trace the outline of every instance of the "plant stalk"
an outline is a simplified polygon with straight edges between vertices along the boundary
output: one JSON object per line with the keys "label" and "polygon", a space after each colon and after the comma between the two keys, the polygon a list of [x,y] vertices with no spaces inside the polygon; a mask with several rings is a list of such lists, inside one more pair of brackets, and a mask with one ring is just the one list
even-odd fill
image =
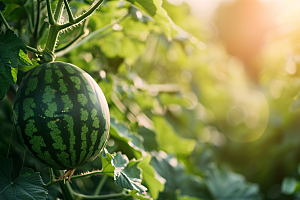
{"label": "plant stalk", "polygon": [[[99,170],[96,171],[88,172],[84,174],[76,175],[72,176],[72,180],[79,178],[83,178],[88,177],[94,175],[103,175],[103,172]],[[51,182],[47,183],[45,187],[47,188],[57,183],[58,183],[62,182],[62,184],[64,180],[60,179],[62,180],[55,181],[57,180],[49,181]],[[105,172],[108,173],[112,173],[113,175],[114,171],[110,172]],[[68,180],[68,178],[65,179]],[[56,173],[55,175],[57,176]]]}
{"label": "plant stalk", "polygon": [[[50,20],[51,20],[49,16],[49,22],[50,26],[45,49],[50,52],[54,53],[55,47],[58,40],[58,36],[61,29],[57,28],[59,27],[57,23],[58,22],[59,22],[63,12],[63,6],[64,8],[63,1],[64,0],[58,0],[58,1],[54,15],[52,22],[53,20],[55,24],[51,24]],[[47,5],[49,2],[49,6],[47,7],[48,11],[48,16],[50,13],[52,17],[52,14],[50,5],[49,0],[47,0]]]}
{"label": "plant stalk", "polygon": [[48,17],[48,21],[50,25],[55,25],[56,23],[53,17],[53,15],[51,7],[50,0],[46,0],[47,7]]}
{"label": "plant stalk", "polygon": [[[65,199],[75,199],[74,196],[75,198],[74,192],[71,187],[69,183],[67,181],[65,185],[63,182],[59,182],[60,187],[62,191],[63,195]],[[53,169],[53,171],[54,175],[59,177],[60,176],[63,174],[60,172],[60,170]]]}
{"label": "plant stalk", "polygon": [[40,17],[40,0],[37,0],[37,10],[36,23],[34,28],[33,37],[35,40],[36,41],[38,40],[39,34],[38,36],[39,32],[38,29],[39,31]]}
{"label": "plant stalk", "polygon": [[99,6],[106,0],[99,0],[96,4],[91,7],[90,8],[88,11],[77,18],[75,18],[73,23],[69,22],[58,26],[62,30],[71,26],[74,24],[80,23],[83,20],[91,15],[95,10],[99,8]]}
{"label": "plant stalk", "polygon": [[106,181],[108,177],[108,175],[103,175],[103,176],[100,181],[94,193],[94,197],[95,196],[99,194],[100,194],[101,191],[103,186]]}
{"label": "plant stalk", "polygon": [[60,21],[63,11],[64,5],[63,0],[58,0],[58,3],[57,3],[54,15],[54,20],[56,23],[60,23]]}
{"label": "plant stalk", "polygon": [[57,49],[56,54],[57,58],[58,57],[62,56],[74,49],[80,46],[90,40],[98,38],[102,38],[109,34],[111,31],[106,33],[102,33],[104,32],[111,28],[114,25],[121,22],[122,21],[129,15],[127,14],[119,18],[110,24],[107,25],[103,27],[88,34],[88,35],[84,33],[83,35],[77,37],[72,41],[63,47],[59,49]]}
{"label": "plant stalk", "polygon": [[68,2],[68,0],[64,0],[65,6],[68,14],[69,20],[70,23],[74,23],[74,19],[69,5]]}
{"label": "plant stalk", "polygon": [[120,198],[128,196],[128,193],[127,195],[126,190],[123,190],[123,191],[119,193],[115,193],[111,194],[103,195],[92,196],[84,195],[76,193],[75,194],[75,199],[86,200],[93,200],[112,199]]}
{"label": "plant stalk", "polygon": [[4,17],[1,11],[0,12],[0,16],[2,21],[7,29],[11,29]]}

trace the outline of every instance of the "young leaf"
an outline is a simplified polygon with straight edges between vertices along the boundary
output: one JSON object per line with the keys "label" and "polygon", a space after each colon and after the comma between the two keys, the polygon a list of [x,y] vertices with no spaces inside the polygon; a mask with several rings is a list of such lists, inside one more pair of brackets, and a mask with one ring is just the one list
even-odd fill
{"label": "young leaf", "polygon": [[30,60],[27,55],[27,52],[26,47],[24,43],[21,38],[20,39],[17,35],[16,36],[12,30],[8,30],[4,33],[0,34],[0,61],[1,59],[0,65],[1,69],[4,66],[16,67],[19,65],[18,64],[27,66],[32,64]]}
{"label": "young leaf", "polygon": [[[123,188],[130,190],[135,190],[140,193],[143,193],[148,189],[141,184],[142,180],[141,176],[142,176],[141,171],[138,167],[138,163],[141,161],[135,161],[133,160],[129,161],[126,155],[122,155],[122,154],[118,152],[117,154],[113,155],[109,154],[106,149],[103,151],[102,158],[102,173],[106,174],[112,177],[114,177],[114,180],[115,184]],[[114,171],[113,173],[111,172]]]}
{"label": "young leaf", "polygon": [[39,174],[35,172],[29,168],[22,168],[17,179],[11,182],[10,176],[13,167],[13,163],[12,159],[4,158],[0,155],[0,180],[1,178],[0,185],[0,199],[46,199],[48,193],[44,186],[45,186]]}
{"label": "young leaf", "polygon": [[114,172],[115,168],[112,163],[113,157],[112,155],[108,153],[106,149],[104,149],[102,153],[101,162],[102,160],[102,172],[112,177],[114,177]]}
{"label": "young leaf", "polygon": [[142,194],[144,192],[148,189],[141,184],[142,180],[141,175],[141,171],[137,166],[139,162],[140,161],[131,161],[129,162],[127,157],[125,156],[127,155],[121,155],[120,153],[116,153],[118,154],[114,157],[113,162],[115,166],[116,167],[114,176],[115,184],[121,187],[131,190],[135,190]]}

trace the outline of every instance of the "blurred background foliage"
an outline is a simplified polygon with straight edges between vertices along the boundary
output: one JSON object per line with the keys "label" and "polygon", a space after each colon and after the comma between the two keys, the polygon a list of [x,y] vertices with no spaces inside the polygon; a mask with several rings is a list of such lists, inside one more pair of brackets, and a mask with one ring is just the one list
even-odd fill
{"label": "blurred background foliage", "polygon": [[[113,128],[107,147],[109,152],[121,151],[127,155],[129,159],[142,157],[145,152],[150,152],[152,165],[157,172],[161,183],[165,183],[164,190],[157,195],[157,199],[279,199],[300,199],[298,166],[300,157],[299,114],[300,69],[298,71],[300,60],[299,36],[300,30],[300,1],[273,1],[243,0],[227,1],[165,0],[162,5],[174,23],[184,30],[172,35],[173,40],[169,40],[159,26],[149,16],[133,7],[129,9],[132,15],[103,34],[85,43],[78,48],[56,59],[74,64],[91,74],[101,87],[107,99],[113,123],[122,123],[122,129]],[[90,32],[110,23],[128,11],[128,4],[122,1],[107,1],[89,20],[88,28]],[[6,99],[0,103],[1,155],[7,154],[12,126],[12,107],[8,94]],[[18,138],[13,130],[13,135],[9,154],[18,165],[14,168],[20,168],[23,161],[24,148],[18,145]],[[74,181],[80,191],[88,193],[97,179]],[[82,5],[89,6],[88,1],[74,1],[69,4],[75,12],[82,13]],[[25,164],[46,173],[45,166],[40,166],[27,154]],[[68,38],[61,34],[58,49],[68,42]],[[11,15],[25,12],[21,9],[4,13],[9,20]],[[116,188],[111,181],[105,184],[105,188]],[[49,193],[54,196],[57,192],[54,187]],[[68,30],[75,35],[79,28]],[[9,22],[17,25],[24,22]]]}

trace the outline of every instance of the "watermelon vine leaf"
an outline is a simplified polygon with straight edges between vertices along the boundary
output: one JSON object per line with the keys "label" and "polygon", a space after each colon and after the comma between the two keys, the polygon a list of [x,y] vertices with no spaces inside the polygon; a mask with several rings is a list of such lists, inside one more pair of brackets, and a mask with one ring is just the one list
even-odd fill
{"label": "watermelon vine leaf", "polygon": [[4,98],[6,93],[9,88],[10,85],[16,83],[17,73],[17,69],[18,65],[22,65],[27,66],[32,64],[28,57],[27,56],[26,46],[22,40],[16,35],[14,33],[12,30],[8,30],[4,33],[0,33],[0,100],[1,102]]}
{"label": "watermelon vine leaf", "polygon": [[108,153],[106,149],[105,149],[102,154],[102,173],[106,174],[112,177],[114,177],[114,180],[115,184],[121,187],[131,191],[135,190],[136,191],[141,194],[146,192],[147,188],[141,184],[142,180],[142,173],[141,169],[137,168],[140,161],[133,160],[129,161],[126,155],[123,155],[119,152],[113,155]]}
{"label": "watermelon vine leaf", "polygon": [[[169,155],[162,151],[158,152],[152,151],[151,154],[151,163],[154,168],[160,176],[164,178],[166,182],[164,190],[160,194],[160,198],[167,199],[180,199],[180,197],[186,197],[187,200],[189,196],[199,199],[213,200],[206,187],[203,180],[199,176],[193,175],[188,175],[186,174],[184,165],[180,164],[176,158],[172,155]],[[181,191],[178,193],[174,193],[174,191]]]}
{"label": "watermelon vine leaf", "polygon": [[244,177],[241,175],[230,171],[225,167],[218,168],[215,164],[212,164],[206,172],[205,182],[211,194],[215,199],[224,200],[228,199],[251,200],[258,200],[262,199],[259,194],[259,186],[256,184],[246,182]]}
{"label": "watermelon vine leaf", "polygon": [[141,161],[135,161],[133,160],[129,162],[129,161],[126,155],[122,155],[121,153],[117,153],[113,160],[113,163],[116,168],[114,172],[114,180],[115,184],[121,187],[131,190],[135,190],[139,192],[140,193],[146,192],[147,188],[145,187],[141,184],[142,180],[142,176],[141,171],[138,167],[138,163]]}
{"label": "watermelon vine leaf", "polygon": [[155,22],[163,29],[169,40],[170,39],[171,39],[172,26],[170,25],[174,24],[168,15],[166,11],[162,6],[162,0],[126,0],[141,10],[145,12],[151,17],[152,17]]}
{"label": "watermelon vine leaf", "polygon": [[0,101],[2,101],[4,99],[5,95],[11,84],[12,84],[16,83],[17,73],[17,68],[12,68],[8,66],[0,66]]}
{"label": "watermelon vine leaf", "polygon": [[102,168],[101,172],[112,177],[114,177],[114,172],[115,168],[112,164],[113,155],[112,157],[112,155],[108,153],[106,149],[105,148],[102,152],[102,156],[101,158],[102,164]]}
{"label": "watermelon vine leaf", "polygon": [[13,163],[12,159],[6,158],[0,156],[0,180],[1,178],[0,187],[0,199],[30,199],[27,197],[31,197],[31,199],[46,199],[48,192],[45,188],[45,185],[40,177],[39,173],[35,172],[29,168],[22,168],[19,174],[19,177],[12,182],[10,175],[12,171],[13,167]]}
{"label": "watermelon vine leaf", "polygon": [[149,154],[141,160],[142,161],[138,163],[138,167],[142,170],[142,181],[145,182],[146,185],[149,190],[150,194],[153,199],[157,199],[159,195],[159,192],[162,192],[164,189],[165,179],[158,175],[153,167],[150,163],[151,159],[151,157]]}
{"label": "watermelon vine leaf", "polygon": [[110,135],[115,138],[119,139],[127,143],[130,147],[135,156],[139,159],[140,158],[146,153],[143,147],[143,142],[142,144],[143,138],[140,136],[130,131],[126,125],[122,123],[119,123],[116,119],[111,117],[110,122],[111,122],[111,126]]}
{"label": "watermelon vine leaf", "polygon": [[0,37],[0,67],[6,66],[15,67],[13,68],[18,67],[18,64],[26,66],[32,65],[31,61],[30,60],[27,55],[26,45],[24,43],[21,38],[20,39],[17,35],[16,36],[12,30],[7,30],[6,32],[1,34]]}
{"label": "watermelon vine leaf", "polygon": [[6,5],[1,1],[0,2],[0,12],[3,12],[5,9]]}

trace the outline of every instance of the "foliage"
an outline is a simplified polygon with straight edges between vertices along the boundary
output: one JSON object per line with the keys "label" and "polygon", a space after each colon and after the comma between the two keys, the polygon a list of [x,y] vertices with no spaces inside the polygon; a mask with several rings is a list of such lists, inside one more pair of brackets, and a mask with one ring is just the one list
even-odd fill
{"label": "foliage", "polygon": [[[281,65],[297,66],[299,61],[299,49],[290,44],[299,41],[297,28],[290,40],[270,39],[273,44],[264,49],[259,62],[265,67],[256,79],[252,79],[244,65],[236,57],[229,55],[221,44],[210,40],[211,33],[205,27],[192,13],[189,6],[184,3],[179,6],[160,0],[109,0],[105,1],[29,0],[1,0],[0,5],[0,100],[0,179],[0,197],[6,198],[12,192],[25,200],[29,194],[39,199],[113,199],[122,198],[126,199],[197,200],[237,199],[241,200],[280,199],[300,199],[297,169],[299,154],[299,142],[298,129],[300,80],[296,72],[293,74]],[[13,104],[17,90],[27,71],[43,62],[50,62],[54,60],[71,63],[90,74],[102,89],[108,103],[111,117],[110,136],[105,149],[94,161],[77,168],[70,183],[55,179],[63,172],[41,164],[26,152],[13,126]]]}

